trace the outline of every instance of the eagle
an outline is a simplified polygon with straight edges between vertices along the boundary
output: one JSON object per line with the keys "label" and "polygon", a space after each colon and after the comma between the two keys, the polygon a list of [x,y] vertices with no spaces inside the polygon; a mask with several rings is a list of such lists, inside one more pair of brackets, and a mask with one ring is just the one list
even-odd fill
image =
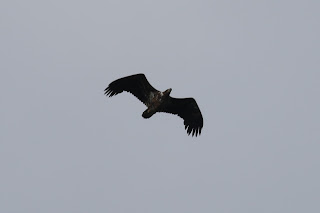
{"label": "eagle", "polygon": [[131,93],[143,103],[147,106],[147,109],[142,113],[142,117],[146,119],[150,118],[153,115],[158,112],[162,112],[169,113],[177,115],[183,119],[186,131],[188,135],[197,136],[201,134],[201,130],[203,127],[203,118],[200,110],[194,98],[174,98],[170,96],[172,89],[170,88],[162,92],[155,89],[148,81],[143,73],[133,75],[124,77],[111,82],[108,86],[104,91],[106,96],[111,97],[120,93],[124,91]]}

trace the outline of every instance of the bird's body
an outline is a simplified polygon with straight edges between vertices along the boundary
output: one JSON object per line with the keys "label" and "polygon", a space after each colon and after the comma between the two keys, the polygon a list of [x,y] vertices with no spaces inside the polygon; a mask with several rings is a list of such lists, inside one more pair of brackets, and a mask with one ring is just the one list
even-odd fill
{"label": "bird's body", "polygon": [[145,118],[149,118],[158,111],[160,111],[165,108],[166,104],[168,100],[171,89],[169,89],[163,92],[150,92],[149,98],[146,104],[148,108],[143,112],[142,116]]}
{"label": "bird's body", "polygon": [[192,133],[192,136],[200,135],[203,124],[203,120],[202,115],[198,106],[196,102],[193,98],[187,98],[181,99],[170,97],[170,94],[172,90],[171,88],[161,92],[152,87],[146,78],[144,74],[137,74],[118,79],[112,82],[105,90],[105,94],[110,97],[111,97],[124,91],[130,92],[146,105],[148,108],[143,112],[142,117],[149,118],[157,112],[165,112],[175,114],[179,116],[184,119],[184,124],[188,134]]}

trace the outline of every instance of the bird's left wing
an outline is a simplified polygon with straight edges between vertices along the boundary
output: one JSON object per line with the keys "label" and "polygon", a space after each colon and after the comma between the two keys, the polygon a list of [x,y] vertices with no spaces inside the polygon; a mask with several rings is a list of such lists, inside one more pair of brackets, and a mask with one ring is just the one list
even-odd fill
{"label": "bird's left wing", "polygon": [[137,74],[125,77],[124,77],[114,81],[111,83],[109,85],[105,90],[105,94],[110,97],[111,97],[125,91],[132,93],[135,96],[141,101],[142,101],[145,105],[148,100],[148,98],[150,94],[150,92],[159,92],[155,88],[151,86],[151,85],[147,80],[144,74]]}
{"label": "bird's left wing", "polygon": [[175,114],[184,119],[184,124],[188,134],[192,133],[192,136],[196,136],[201,134],[201,130],[203,126],[203,118],[200,110],[194,98],[175,98],[169,97],[167,104],[160,111]]}

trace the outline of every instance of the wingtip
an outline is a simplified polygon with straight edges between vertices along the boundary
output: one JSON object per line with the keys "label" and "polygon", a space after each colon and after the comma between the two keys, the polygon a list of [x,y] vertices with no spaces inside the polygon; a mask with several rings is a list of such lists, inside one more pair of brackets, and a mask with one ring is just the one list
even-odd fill
{"label": "wingtip", "polygon": [[188,137],[190,134],[193,138],[194,135],[195,137],[200,136],[202,127],[196,127],[194,128],[189,125],[185,125],[185,129],[187,130]]}
{"label": "wingtip", "polygon": [[104,93],[105,95],[110,97],[110,95],[111,91],[109,87],[107,87],[104,91]]}
{"label": "wingtip", "polygon": [[118,93],[114,91],[109,87],[107,87],[104,91],[106,92],[104,94],[109,97],[111,97],[117,94]]}

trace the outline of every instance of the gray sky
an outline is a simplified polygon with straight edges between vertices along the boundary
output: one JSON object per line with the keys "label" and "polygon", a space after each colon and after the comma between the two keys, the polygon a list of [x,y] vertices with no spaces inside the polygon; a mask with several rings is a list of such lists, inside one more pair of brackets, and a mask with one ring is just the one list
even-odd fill
{"label": "gray sky", "polygon": [[[320,71],[319,58],[320,54],[319,1],[248,1],[179,1],[175,0],[149,1],[77,1],[73,0],[37,1],[2,0],[0,7],[0,71],[1,116],[0,127],[0,213],[72,213],[103,212],[122,213],[127,212],[178,213],[210,212],[229,213],[283,213],[320,212],[320,158],[319,154],[320,100]],[[168,114],[157,114],[145,121],[141,116],[146,107],[127,92],[109,99],[102,92],[112,80],[136,73],[144,73],[155,88],[162,90],[173,88],[171,95],[175,97],[195,97],[204,117],[204,128],[200,137],[194,138],[187,136],[182,119]]]}

